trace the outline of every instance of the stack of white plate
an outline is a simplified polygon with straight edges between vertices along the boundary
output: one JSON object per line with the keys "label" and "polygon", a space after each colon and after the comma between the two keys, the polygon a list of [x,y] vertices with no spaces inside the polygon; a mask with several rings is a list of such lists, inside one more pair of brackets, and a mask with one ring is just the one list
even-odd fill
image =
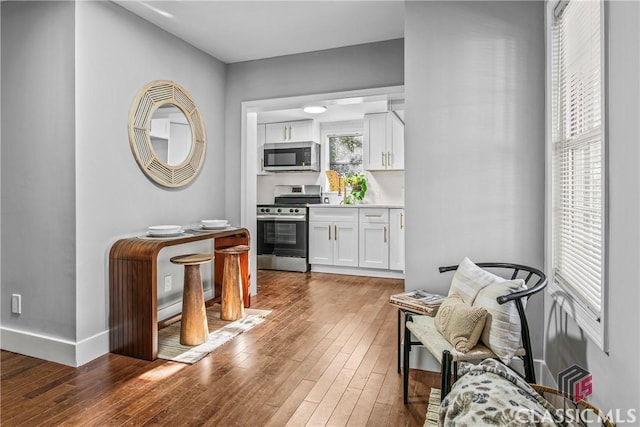
{"label": "stack of white plate", "polygon": [[223,229],[229,226],[228,221],[229,220],[201,220],[201,225],[203,229]]}
{"label": "stack of white plate", "polygon": [[149,226],[147,231],[147,235],[154,237],[168,237],[175,236],[179,235],[183,233],[183,231],[180,225],[156,225],[154,226]]}

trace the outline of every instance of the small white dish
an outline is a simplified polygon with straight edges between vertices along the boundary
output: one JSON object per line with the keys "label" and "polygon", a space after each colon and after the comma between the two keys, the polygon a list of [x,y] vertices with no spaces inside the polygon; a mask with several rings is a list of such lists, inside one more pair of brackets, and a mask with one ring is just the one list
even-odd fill
{"label": "small white dish", "polygon": [[147,234],[151,236],[168,236],[181,234],[183,231],[180,225],[158,225],[156,226],[152,226],[148,227]]}
{"label": "small white dish", "polygon": [[226,228],[228,225],[228,220],[201,220],[201,225],[203,229],[217,229]]}

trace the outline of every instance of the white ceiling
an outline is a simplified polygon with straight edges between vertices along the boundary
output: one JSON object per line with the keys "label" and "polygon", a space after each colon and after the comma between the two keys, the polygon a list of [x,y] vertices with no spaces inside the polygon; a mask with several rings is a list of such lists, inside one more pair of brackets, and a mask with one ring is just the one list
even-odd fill
{"label": "white ceiling", "polygon": [[116,3],[226,63],[231,63],[313,51],[400,38],[404,37],[404,2],[399,0],[387,1],[356,1],[336,0],[314,1],[273,1],[269,0],[251,1],[238,0],[232,1],[203,0],[197,1],[139,1],[123,0]]}

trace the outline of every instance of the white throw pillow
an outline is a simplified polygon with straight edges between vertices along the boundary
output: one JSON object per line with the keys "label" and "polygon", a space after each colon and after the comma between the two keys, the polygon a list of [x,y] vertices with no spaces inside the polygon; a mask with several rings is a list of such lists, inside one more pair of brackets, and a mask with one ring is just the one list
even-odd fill
{"label": "white throw pillow", "polygon": [[520,318],[514,301],[509,301],[503,304],[498,304],[497,297],[526,289],[526,285],[522,279],[507,280],[503,279],[485,287],[479,291],[472,305],[486,308],[488,313],[485,321],[485,325],[480,340],[488,347],[507,365],[514,356],[520,347],[521,329]]}
{"label": "white throw pillow", "polygon": [[505,279],[495,275],[479,267],[466,257],[465,257],[458,266],[452,280],[448,296],[455,294],[460,296],[465,303],[472,305],[477,295],[481,290],[489,285],[498,281],[504,281]]}

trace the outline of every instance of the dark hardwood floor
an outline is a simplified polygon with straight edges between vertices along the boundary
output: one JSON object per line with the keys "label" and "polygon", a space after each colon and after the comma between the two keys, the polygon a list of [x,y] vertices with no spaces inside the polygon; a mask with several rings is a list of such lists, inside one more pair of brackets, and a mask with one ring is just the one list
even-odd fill
{"label": "dark hardwood floor", "polygon": [[73,368],[5,351],[1,352],[0,423],[4,426],[70,425],[95,426],[148,425],[265,426],[423,426],[430,386],[439,387],[439,374],[411,370],[410,403],[405,406],[402,401],[401,375],[397,373],[396,338],[396,310],[387,302],[389,295],[403,291],[402,280],[368,278],[312,273],[292,273],[260,271],[258,275],[258,295],[252,298],[252,307],[274,310],[266,321],[222,346],[194,365],[157,360],[152,362],[111,354],[105,355],[79,368]]}

